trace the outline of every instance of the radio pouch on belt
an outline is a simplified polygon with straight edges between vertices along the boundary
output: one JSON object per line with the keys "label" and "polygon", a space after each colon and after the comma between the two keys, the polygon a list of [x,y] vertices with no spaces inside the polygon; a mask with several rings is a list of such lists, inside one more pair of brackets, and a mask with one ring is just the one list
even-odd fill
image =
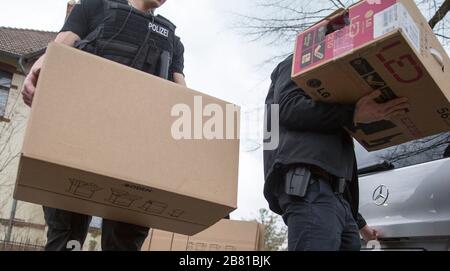
{"label": "radio pouch on belt", "polygon": [[293,196],[303,197],[306,195],[307,189],[311,181],[312,176],[311,172],[308,168],[302,167],[297,167],[289,170],[287,174],[286,173],[285,190],[286,194]]}

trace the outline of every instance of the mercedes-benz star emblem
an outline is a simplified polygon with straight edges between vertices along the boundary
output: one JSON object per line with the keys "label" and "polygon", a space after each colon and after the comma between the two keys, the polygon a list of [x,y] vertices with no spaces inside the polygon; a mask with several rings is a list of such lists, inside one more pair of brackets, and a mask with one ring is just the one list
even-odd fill
{"label": "mercedes-benz star emblem", "polygon": [[384,205],[388,199],[389,195],[389,189],[384,185],[380,185],[374,190],[372,198],[375,204],[379,206]]}

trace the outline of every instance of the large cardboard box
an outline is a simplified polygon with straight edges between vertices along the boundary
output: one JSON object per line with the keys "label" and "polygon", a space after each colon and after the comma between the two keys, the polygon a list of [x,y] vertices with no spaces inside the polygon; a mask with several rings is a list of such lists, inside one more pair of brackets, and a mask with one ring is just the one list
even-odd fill
{"label": "large cardboard box", "polygon": [[363,96],[375,90],[381,90],[382,96],[376,101],[381,103],[397,97],[408,97],[411,105],[411,110],[402,116],[367,125],[360,125],[349,129],[353,137],[359,141],[367,150],[373,151],[442,132],[450,130],[450,69],[448,56],[418,8],[411,0],[369,0],[356,3],[347,10],[339,10],[306,31],[298,35],[293,64],[292,79],[315,100],[324,102],[343,103],[355,103]]}
{"label": "large cardboard box", "polygon": [[[23,146],[14,198],[47,206],[134,224],[190,235],[200,232],[217,222],[236,208],[239,152],[238,128],[239,108],[218,99],[96,56],[62,45],[50,44],[38,84]],[[176,140],[171,130],[180,117],[173,117],[171,113],[175,106],[191,110],[193,116],[200,116],[193,125],[201,127],[212,118],[202,117],[202,109],[209,104],[217,110],[235,110],[226,122],[236,134],[233,139],[188,139]],[[200,98],[204,107],[198,108]],[[183,115],[189,119],[191,115]]]}
{"label": "large cardboard box", "polygon": [[265,246],[264,237],[264,226],[256,222],[240,221],[235,221],[223,219],[219,222],[208,229],[191,237],[184,235],[158,230],[151,230],[148,237],[142,247],[142,251],[263,251]]}

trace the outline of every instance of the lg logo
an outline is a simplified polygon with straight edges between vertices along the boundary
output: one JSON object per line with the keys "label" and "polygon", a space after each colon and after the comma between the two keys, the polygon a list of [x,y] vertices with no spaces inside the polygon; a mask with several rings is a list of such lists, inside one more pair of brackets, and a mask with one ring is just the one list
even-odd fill
{"label": "lg logo", "polygon": [[323,86],[322,88],[322,81],[321,81],[318,79],[309,79],[306,84],[309,88],[313,88],[318,94],[321,97],[325,99],[329,98],[331,95],[331,93],[327,91]]}

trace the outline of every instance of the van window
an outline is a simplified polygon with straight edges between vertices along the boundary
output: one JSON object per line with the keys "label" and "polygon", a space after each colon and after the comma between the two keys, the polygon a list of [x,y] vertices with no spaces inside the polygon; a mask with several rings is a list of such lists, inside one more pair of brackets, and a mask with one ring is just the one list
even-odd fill
{"label": "van window", "polygon": [[450,132],[447,132],[417,140],[382,150],[368,153],[359,143],[355,142],[355,148],[358,164],[358,169],[362,169],[386,162],[391,164],[393,168],[400,168],[427,162],[449,157],[450,157]]}

